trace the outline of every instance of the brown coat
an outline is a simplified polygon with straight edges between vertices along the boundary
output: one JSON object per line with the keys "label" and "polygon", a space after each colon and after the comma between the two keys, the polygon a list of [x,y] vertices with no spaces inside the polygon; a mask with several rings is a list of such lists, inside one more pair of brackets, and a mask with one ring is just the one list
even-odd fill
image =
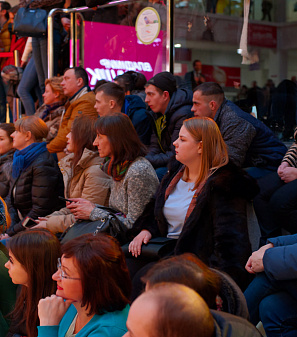
{"label": "brown coat", "polygon": [[93,117],[99,116],[94,107],[95,103],[95,95],[93,92],[89,92],[84,95],[70,104],[68,101],[65,105],[65,113],[62,119],[57,135],[47,146],[47,148],[50,153],[56,153],[63,152],[67,144],[66,135],[70,132],[72,124],[75,118],[81,114]]}
{"label": "brown coat", "polygon": [[[9,20],[5,22],[1,30],[0,31],[0,46],[3,50],[1,51],[5,52],[9,52],[10,50],[11,39],[9,29],[8,31],[8,27],[10,22]],[[2,69],[7,58],[1,58],[0,61],[0,68]]]}
{"label": "brown coat", "polygon": [[[108,201],[111,178],[100,169],[100,165],[103,160],[99,157],[97,152],[92,151],[85,149],[81,158],[72,172],[72,167],[73,153],[63,158],[59,163],[60,168],[63,175],[65,190],[65,198],[83,198],[100,205],[107,205]],[[75,222],[75,219],[71,212],[65,207],[47,216],[47,228],[54,232],[59,232],[63,231],[68,227]]]}

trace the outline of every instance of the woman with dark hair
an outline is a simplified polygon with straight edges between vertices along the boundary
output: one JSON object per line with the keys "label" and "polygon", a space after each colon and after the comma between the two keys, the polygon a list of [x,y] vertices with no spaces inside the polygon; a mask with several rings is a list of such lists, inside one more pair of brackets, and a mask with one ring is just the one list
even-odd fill
{"label": "woman with dark hair", "polygon": [[[110,198],[109,199],[109,206],[115,209],[119,212],[118,217],[127,228],[131,228],[135,220],[140,216],[149,200],[154,194],[158,185],[158,179],[152,165],[144,158],[145,152],[145,146],[141,143],[129,117],[121,113],[114,114],[101,117],[97,120],[96,125],[97,136],[93,144],[98,147],[99,156],[106,159],[101,169],[107,174],[112,177]],[[74,198],[72,203],[68,203],[67,207],[74,215],[76,219],[82,219],[94,221],[98,220],[107,215],[106,211],[100,208],[100,205],[96,205],[88,200],[78,198]]]}
{"label": "woman with dark hair", "polygon": [[[70,154],[62,159],[58,164],[63,175],[65,190],[65,198],[84,198],[92,202],[105,206],[108,201],[110,182],[110,177],[100,169],[103,160],[98,156],[98,152],[92,144],[96,136],[95,124],[95,120],[87,116],[80,116],[73,121],[71,131],[67,136],[67,150]],[[44,227],[49,229],[54,233],[63,231],[75,222],[74,215],[65,207],[43,218],[39,218],[37,227]]]}
{"label": "woman with dark hair", "polygon": [[[5,264],[8,260],[8,251],[4,245],[0,242],[0,278],[1,282],[0,291],[0,336],[2,337],[6,336],[10,325],[10,321],[8,315],[13,309],[15,304],[16,298],[16,288],[17,286],[13,284],[6,268],[5,269]],[[10,224],[10,218],[7,209],[6,204],[0,196],[0,232]]]}
{"label": "woman with dark hair", "polygon": [[43,140],[47,137],[48,129],[44,121],[34,116],[29,116],[18,120],[15,124],[15,131],[11,136],[13,139],[13,147],[17,150],[14,154],[12,168],[12,176],[10,180],[10,190],[7,201],[8,207],[12,220],[11,226],[6,231],[6,235],[2,236],[2,239],[15,235],[16,233],[26,229],[23,225],[28,217],[32,218],[33,220],[46,215],[60,208],[64,203],[59,200],[58,196],[63,194],[63,181],[61,173],[54,159],[46,148],[46,144]]}
{"label": "woman with dark hair", "polygon": [[134,257],[130,257],[132,269],[133,264],[147,263],[146,258],[141,259],[141,246],[149,242],[152,237],[161,236],[176,239],[176,246],[172,254],[193,253],[209,266],[220,269],[230,275],[243,289],[248,281],[245,269],[245,258],[251,251],[247,227],[246,200],[254,196],[257,190],[255,181],[229,162],[227,148],[216,123],[211,119],[206,117],[202,118],[196,117],[184,121],[179,133],[179,137],[174,143],[176,154],[176,160],[171,165],[168,173],[163,179],[155,198],[149,203],[144,212],[134,224],[132,234],[136,235],[128,248]]}
{"label": "woman with dark hair", "polygon": [[39,323],[37,308],[38,303],[41,298],[52,295],[56,290],[56,283],[51,276],[55,272],[57,264],[57,260],[61,255],[60,244],[57,238],[46,229],[30,229],[18,234],[9,240],[8,244],[9,254],[9,260],[5,265],[14,284],[21,285],[20,291],[16,301],[15,307],[10,316],[11,320],[11,325],[9,330],[8,337],[18,334],[23,336],[32,337],[37,337],[37,326]]}
{"label": "woman with dark hair", "polygon": [[11,135],[15,130],[15,126],[11,123],[0,123],[0,197],[5,198],[9,191],[9,180],[8,178],[13,158],[14,151],[13,144],[13,140]]}
{"label": "woman with dark hair", "polygon": [[96,236],[89,234],[85,234],[70,241],[62,246],[62,257],[58,264],[58,269],[52,278],[57,281],[57,288],[56,295],[40,300],[38,307],[38,313],[40,321],[38,332],[38,337],[49,336],[56,337],[72,336],[76,334],[82,337],[87,336],[104,336],[121,337],[126,331],[126,321],[129,309],[129,300],[131,292],[131,282],[123,253],[117,241],[111,237],[100,233]]}

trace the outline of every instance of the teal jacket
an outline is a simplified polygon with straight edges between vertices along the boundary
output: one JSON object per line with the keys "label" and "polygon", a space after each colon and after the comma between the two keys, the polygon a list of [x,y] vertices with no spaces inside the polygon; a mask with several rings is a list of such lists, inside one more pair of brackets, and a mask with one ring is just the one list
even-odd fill
{"label": "teal jacket", "polygon": [[[108,312],[103,315],[94,315],[92,319],[76,334],[76,337],[94,336],[101,337],[121,337],[127,332],[126,325],[126,321],[130,307],[128,304],[122,311]],[[77,312],[75,307],[71,305],[61,320],[60,325],[56,326],[38,326],[38,337],[65,337],[66,334]]]}

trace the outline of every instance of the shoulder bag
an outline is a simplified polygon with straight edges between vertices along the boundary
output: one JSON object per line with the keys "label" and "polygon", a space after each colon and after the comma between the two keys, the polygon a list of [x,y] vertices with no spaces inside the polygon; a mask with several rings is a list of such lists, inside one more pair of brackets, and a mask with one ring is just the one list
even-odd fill
{"label": "shoulder bag", "polygon": [[[155,237],[157,238],[152,238],[147,244],[143,244],[141,248],[141,253],[139,257],[140,258],[142,257],[148,259],[152,261],[158,260],[164,257],[168,256],[173,255],[173,254],[177,239],[175,239],[164,237]],[[121,247],[124,253],[127,258],[133,258],[132,254],[129,251],[129,242]]]}
{"label": "shoulder bag", "polygon": [[22,37],[20,36],[29,37],[42,37],[46,36],[47,32],[47,20],[48,14],[46,10],[38,8],[30,8],[30,3],[26,7],[22,7],[18,9],[17,13],[14,19],[14,32],[17,36]]}
{"label": "shoulder bag", "polygon": [[59,238],[62,244],[69,241],[74,238],[87,233],[92,233],[96,235],[101,232],[107,233],[117,239],[121,245],[125,244],[128,241],[126,235],[127,228],[116,216],[117,211],[111,208],[103,206],[99,208],[109,212],[108,215],[96,221],[92,221],[86,220],[76,222],[65,230],[62,234],[60,238]]}

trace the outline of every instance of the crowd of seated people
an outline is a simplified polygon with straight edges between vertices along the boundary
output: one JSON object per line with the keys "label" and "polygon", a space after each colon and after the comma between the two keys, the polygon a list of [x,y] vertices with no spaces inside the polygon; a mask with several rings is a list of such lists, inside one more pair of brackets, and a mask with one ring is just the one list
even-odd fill
{"label": "crowd of seated people", "polygon": [[[204,315],[192,316],[193,329],[205,329],[203,336],[217,336],[228,332],[230,336],[237,336],[238,331],[246,331],[246,336],[258,336],[256,328],[245,319],[250,318],[255,326],[261,319],[268,336],[277,336],[276,331],[282,331],[283,336],[293,336],[297,329],[294,323],[285,325],[290,310],[267,317],[264,313],[268,301],[284,301],[296,294],[281,285],[284,281],[294,285],[295,274],[285,270],[279,281],[272,264],[266,267],[265,262],[277,246],[293,247],[295,242],[271,237],[281,234],[277,231],[281,226],[294,233],[294,196],[296,143],[288,150],[265,125],[226,99],[220,85],[210,82],[202,83],[193,90],[178,87],[174,76],[168,72],[160,72],[137,88],[145,90],[145,97],[133,95],[137,75],[128,74],[116,77],[116,83],[99,83],[94,93],[89,89],[87,72],[81,67],[68,68],[62,77],[54,77],[45,81],[44,103],[34,116],[23,117],[14,124],[0,123],[0,187],[1,205],[7,205],[7,212],[2,211],[5,224],[2,228],[0,248],[3,252],[0,273],[10,285],[7,293],[10,310],[2,313],[6,333],[31,337],[87,335],[118,336],[184,336],[172,323],[180,324],[188,312],[162,317],[160,313],[168,306],[200,307]],[[84,228],[85,234],[60,243],[58,239],[80,223],[90,224],[105,221],[111,210],[126,232],[125,256],[115,238],[100,233],[101,227],[94,232],[87,224]],[[268,238],[270,243],[260,250],[265,267],[257,268],[249,239],[246,206],[253,199],[262,232],[262,245]],[[284,201],[281,195],[285,194],[290,213],[283,211],[267,231],[264,222],[271,200],[277,197],[274,191],[285,187],[290,191],[279,194],[277,201]],[[157,241],[172,244],[165,254],[154,257],[146,255],[146,247],[152,247]],[[140,318],[146,319],[148,325],[160,327],[156,333],[138,330]],[[236,295],[226,296],[226,287]],[[269,193],[268,201],[257,202]],[[147,294],[140,295],[145,282]],[[289,260],[288,268],[294,268],[294,261]],[[269,288],[267,294],[261,289],[262,285]],[[28,219],[35,227],[28,229]],[[253,273],[260,273],[252,282]],[[262,296],[254,300],[258,291]],[[242,293],[245,289],[247,304]],[[158,262],[160,257],[169,259]],[[192,302],[186,297],[191,293]],[[285,225],[278,219],[286,219]],[[216,309],[228,311],[222,314]],[[182,285],[167,285],[174,282]],[[7,277],[6,266],[11,282]]]}

